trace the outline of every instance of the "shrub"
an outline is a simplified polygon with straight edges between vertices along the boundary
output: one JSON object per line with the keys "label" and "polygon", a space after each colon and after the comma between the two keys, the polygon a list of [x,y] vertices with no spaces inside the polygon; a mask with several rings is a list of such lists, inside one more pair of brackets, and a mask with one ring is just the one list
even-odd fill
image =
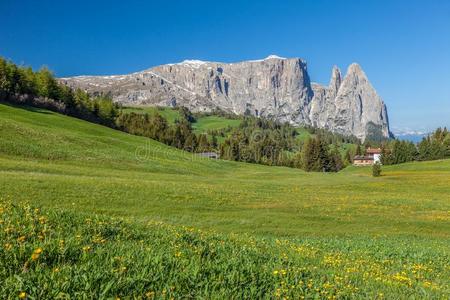
{"label": "shrub", "polygon": [[381,164],[379,162],[375,162],[372,167],[372,173],[373,177],[377,177],[381,176]]}

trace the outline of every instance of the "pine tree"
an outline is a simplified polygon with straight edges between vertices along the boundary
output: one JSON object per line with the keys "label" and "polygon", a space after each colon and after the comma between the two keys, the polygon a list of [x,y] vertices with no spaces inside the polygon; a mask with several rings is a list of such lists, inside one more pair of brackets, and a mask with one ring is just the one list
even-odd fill
{"label": "pine tree", "polygon": [[198,140],[198,152],[206,152],[210,150],[210,146],[206,135],[204,134],[200,134]]}
{"label": "pine tree", "polygon": [[344,166],[344,164],[342,160],[342,158],[337,145],[335,144],[334,144],[330,153],[330,159],[329,157],[330,162],[329,167],[329,171],[336,172],[340,171]]}
{"label": "pine tree", "polygon": [[191,133],[187,138],[184,145],[183,149],[189,152],[195,152],[197,149],[197,138],[195,134],[193,133]]}
{"label": "pine tree", "polygon": [[355,155],[357,156],[361,156],[362,154],[361,146],[359,142],[358,143],[356,146],[356,148]]}
{"label": "pine tree", "polygon": [[347,165],[352,164],[353,160],[352,158],[351,149],[347,149],[346,153],[345,154],[344,163]]}
{"label": "pine tree", "polygon": [[334,167],[333,162],[330,158],[328,148],[328,144],[323,140],[319,137],[317,137],[316,140],[317,150],[315,151],[318,151],[319,155],[318,168],[317,166],[316,171],[320,171],[325,172],[331,171]]}
{"label": "pine tree", "polygon": [[218,142],[216,134],[214,134],[216,133],[212,134],[211,143],[211,148],[215,149],[215,151],[218,147]]}

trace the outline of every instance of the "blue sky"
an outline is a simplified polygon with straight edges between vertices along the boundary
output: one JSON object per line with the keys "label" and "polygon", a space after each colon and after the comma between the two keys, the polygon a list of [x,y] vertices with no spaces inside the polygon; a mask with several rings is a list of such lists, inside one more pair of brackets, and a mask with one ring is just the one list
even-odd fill
{"label": "blue sky", "polygon": [[438,126],[450,126],[450,1],[349,1],[176,1],[100,1],[0,0],[0,55],[20,64],[31,65],[34,69],[46,64],[57,76],[115,74],[133,72],[157,65],[191,59],[231,62],[265,57],[271,54],[287,57],[300,57],[306,59],[312,80],[321,83],[328,83],[333,64],[345,71],[350,62],[358,62],[388,106],[391,127],[428,130]]}

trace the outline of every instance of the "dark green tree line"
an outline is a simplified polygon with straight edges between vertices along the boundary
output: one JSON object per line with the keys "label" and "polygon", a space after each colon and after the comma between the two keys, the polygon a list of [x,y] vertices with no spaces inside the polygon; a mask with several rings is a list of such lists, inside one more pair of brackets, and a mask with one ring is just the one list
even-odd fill
{"label": "dark green tree line", "polygon": [[110,126],[114,125],[117,114],[117,107],[109,97],[100,96],[96,97],[91,97],[85,92],[79,89],[75,91],[63,84],[58,82],[50,71],[45,67],[35,73],[30,67],[19,67],[13,63],[0,58],[0,100],[16,104],[23,104],[48,109],[98,123]]}
{"label": "dark green tree line", "polygon": [[408,162],[416,160],[419,161],[434,160],[439,159],[450,158],[450,132],[445,128],[439,128],[424,138],[416,146],[413,142],[395,140],[382,146],[382,153],[381,160],[383,164],[387,165]]}

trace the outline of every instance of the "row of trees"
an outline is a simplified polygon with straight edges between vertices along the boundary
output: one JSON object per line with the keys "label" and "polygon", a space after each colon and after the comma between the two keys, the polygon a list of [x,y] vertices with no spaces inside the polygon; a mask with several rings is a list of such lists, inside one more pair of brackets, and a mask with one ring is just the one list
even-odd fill
{"label": "row of trees", "polygon": [[294,162],[294,166],[308,171],[336,172],[342,169],[345,165],[343,161],[340,153],[336,144],[331,145],[326,142],[328,141],[319,135],[313,138],[309,138],[303,146],[301,151],[297,153]]}
{"label": "row of trees", "polygon": [[446,158],[450,158],[450,133],[447,128],[438,128],[431,134],[425,138],[418,144],[417,149],[418,150],[417,157],[418,160],[433,160]]}
{"label": "row of trees", "polygon": [[416,160],[419,161],[434,160],[439,159],[450,158],[450,132],[445,128],[438,128],[416,145],[412,142],[395,140],[387,144],[382,146],[381,162],[386,165],[397,164]]}
{"label": "row of trees", "polygon": [[187,109],[181,107],[180,112],[180,118],[176,120],[174,125],[169,124],[166,119],[157,113],[149,114],[120,112],[120,113],[116,120],[116,124],[117,128],[131,134],[143,136],[151,138],[171,146],[191,152],[203,152],[210,151],[218,147],[216,136],[212,136],[211,141],[208,138],[206,134],[202,134],[196,135],[192,130],[191,123],[195,120]]}
{"label": "row of trees", "polygon": [[17,104],[25,104],[48,109],[109,126],[113,126],[118,112],[118,107],[114,104],[110,98],[101,96],[97,97],[91,97],[85,92],[79,89],[75,91],[65,85],[58,82],[47,68],[43,68],[35,73],[30,67],[19,67],[13,63],[5,60],[0,57],[0,99]]}
{"label": "row of trees", "polygon": [[[179,108],[179,117],[172,126],[159,113],[149,114],[121,112],[115,121],[118,128],[129,133],[148,137],[177,148],[192,152],[219,151],[221,158],[235,161],[301,168],[307,171],[336,172],[343,168],[345,164],[336,144],[346,141],[344,137],[334,137],[331,133],[319,134],[303,143],[296,139],[297,133],[296,128],[287,124],[283,124],[272,120],[258,118],[249,116],[242,119],[240,126],[236,128],[227,128],[217,131],[212,131],[207,134],[195,134],[192,129],[191,124],[197,121],[187,108]],[[224,143],[218,144],[217,136],[225,137]],[[330,145],[330,141],[338,142]]]}
{"label": "row of trees", "polygon": [[297,144],[295,140],[296,133],[295,129],[291,126],[270,120],[247,116],[243,119],[241,123],[237,128],[233,128],[220,147],[220,154],[222,158],[230,160],[264,164],[269,165],[282,165],[287,166],[291,164],[292,151],[296,148]]}
{"label": "row of trees", "polygon": [[345,164],[336,144],[347,141],[345,139],[327,132],[323,135],[319,133],[303,142],[297,139],[297,132],[296,128],[288,124],[260,118],[250,117],[245,117],[238,128],[234,128],[231,133],[220,146],[220,154],[222,158],[231,160],[270,165],[284,166],[300,168],[308,171],[335,172],[341,170]]}
{"label": "row of trees", "polygon": [[[304,128],[312,135],[316,135],[322,137],[320,138],[329,144],[343,143],[356,144],[360,145],[361,143],[359,139],[355,136],[349,135],[351,136],[343,135],[344,134],[335,133],[323,128],[319,128],[311,126],[305,126]],[[375,143],[372,141],[366,140],[366,144]]]}

